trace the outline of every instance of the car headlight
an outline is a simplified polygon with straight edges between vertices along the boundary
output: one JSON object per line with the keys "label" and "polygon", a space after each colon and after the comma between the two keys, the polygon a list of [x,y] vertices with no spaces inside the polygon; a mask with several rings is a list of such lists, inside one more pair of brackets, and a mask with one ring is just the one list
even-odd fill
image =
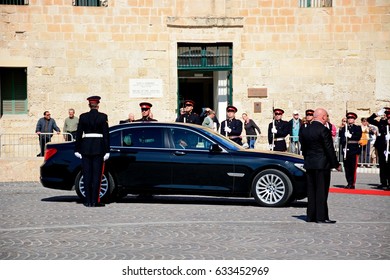
{"label": "car headlight", "polygon": [[303,163],[294,163],[294,166],[301,170],[301,171],[306,172],[306,168],[305,170],[304,165]]}

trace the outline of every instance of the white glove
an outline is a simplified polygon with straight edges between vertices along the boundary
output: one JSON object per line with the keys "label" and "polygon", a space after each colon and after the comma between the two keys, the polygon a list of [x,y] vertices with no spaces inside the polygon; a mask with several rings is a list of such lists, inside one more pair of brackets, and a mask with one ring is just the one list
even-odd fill
{"label": "white glove", "polygon": [[272,144],[269,145],[269,150],[273,150],[274,145]]}
{"label": "white glove", "polygon": [[243,148],[248,149],[249,147],[250,146],[246,143],[245,142],[242,146]]}
{"label": "white glove", "polygon": [[82,156],[79,152],[75,152],[74,154],[77,158],[82,159]]}
{"label": "white glove", "polygon": [[345,137],[347,138],[351,138],[352,136],[352,135],[347,129],[345,132]]}
{"label": "white glove", "polygon": [[386,141],[389,141],[390,139],[390,134],[386,134],[385,137]]}
{"label": "white glove", "polygon": [[105,161],[109,159],[110,155],[110,153],[106,153],[103,158],[104,160]]}
{"label": "white glove", "polygon": [[272,133],[275,134],[277,133],[277,130],[274,126],[271,130]]}
{"label": "white glove", "polygon": [[377,112],[377,116],[383,116],[385,112],[385,109],[383,108]]}
{"label": "white glove", "polygon": [[231,128],[227,127],[225,127],[225,131],[229,133],[232,131]]}

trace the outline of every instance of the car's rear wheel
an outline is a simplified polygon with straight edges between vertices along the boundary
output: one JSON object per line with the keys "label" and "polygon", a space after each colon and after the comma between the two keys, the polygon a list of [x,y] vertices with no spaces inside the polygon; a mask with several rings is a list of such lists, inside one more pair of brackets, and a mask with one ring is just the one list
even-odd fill
{"label": "car's rear wheel", "polygon": [[[105,173],[102,178],[100,191],[99,195],[101,203],[102,202],[107,203],[111,202],[112,197],[111,195],[113,191],[115,188],[115,184],[113,179],[110,173]],[[79,172],[75,180],[75,189],[78,196],[81,200],[84,200],[85,196],[85,188],[83,178],[83,176],[81,172]]]}
{"label": "car's rear wheel", "polygon": [[286,205],[289,201],[291,197],[293,190],[291,181],[287,175],[281,171],[274,169],[267,169],[269,170],[264,170],[257,174],[252,183],[252,194],[258,204],[262,206],[275,207],[282,206]]}

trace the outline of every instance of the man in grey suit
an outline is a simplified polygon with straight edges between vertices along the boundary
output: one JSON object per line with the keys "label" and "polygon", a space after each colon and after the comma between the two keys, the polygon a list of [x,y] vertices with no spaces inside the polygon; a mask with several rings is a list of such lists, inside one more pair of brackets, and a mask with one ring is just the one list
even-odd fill
{"label": "man in grey suit", "polygon": [[341,166],[337,159],[330,130],[325,125],[327,122],[329,117],[327,111],[321,108],[319,108],[314,111],[314,119],[310,125],[301,129],[299,139],[304,159],[304,167],[307,173],[308,202],[307,211],[307,222],[328,223],[334,223],[337,222],[329,219],[327,200],[330,185],[331,169],[334,168],[341,172]]}

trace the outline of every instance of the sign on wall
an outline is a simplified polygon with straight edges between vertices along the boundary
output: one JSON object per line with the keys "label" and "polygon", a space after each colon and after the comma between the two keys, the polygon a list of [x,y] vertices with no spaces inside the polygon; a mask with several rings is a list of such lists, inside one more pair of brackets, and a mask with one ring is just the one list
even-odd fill
{"label": "sign on wall", "polygon": [[163,96],[162,87],[162,79],[129,79],[129,94],[130,98],[150,98],[161,97]]}

